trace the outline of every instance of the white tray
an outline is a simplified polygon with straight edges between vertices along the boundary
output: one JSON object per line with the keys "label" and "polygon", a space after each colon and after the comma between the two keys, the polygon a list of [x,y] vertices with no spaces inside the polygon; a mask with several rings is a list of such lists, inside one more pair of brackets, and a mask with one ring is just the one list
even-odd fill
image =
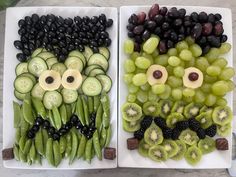
{"label": "white tray", "polygon": [[[26,16],[31,14],[36,13],[40,15],[51,13],[64,17],[85,16],[90,16],[90,17],[104,13],[109,18],[113,19],[113,25],[108,31],[110,35],[112,40],[112,44],[110,48],[111,57],[109,62],[110,66],[108,74],[112,77],[113,84],[112,88],[110,92],[111,106],[111,112],[112,136],[111,142],[110,146],[117,149],[117,71],[118,60],[117,51],[118,25],[117,12],[117,8],[107,7],[102,8],[98,7],[52,7],[20,7],[8,8],[6,14],[5,42],[4,59],[4,71],[3,94],[3,149],[6,148],[12,147],[14,142],[15,136],[15,130],[13,127],[13,111],[12,104],[13,100],[16,100],[13,93],[14,89],[13,86],[13,82],[15,78],[15,66],[19,63],[16,58],[16,54],[20,51],[14,48],[13,41],[19,39],[18,30],[18,21],[22,18]],[[31,169],[94,169],[117,168],[117,159],[113,160],[105,160],[99,161],[97,158],[93,159],[91,164],[89,164],[83,160],[76,160],[72,165],[68,165],[68,160],[63,160],[60,165],[56,168],[49,165],[46,160],[43,160],[42,166],[38,165],[32,165],[30,166],[25,163],[22,163],[15,160],[5,161],[3,162],[4,166],[8,168]]]}
{"label": "white tray", "polygon": [[[131,134],[124,131],[122,127],[121,106],[125,103],[127,94],[127,89],[125,83],[123,82],[124,68],[123,64],[125,60],[128,56],[124,54],[123,45],[124,41],[128,38],[127,35],[127,31],[126,27],[128,22],[127,21],[131,14],[141,12],[141,11],[148,12],[151,6],[122,6],[120,9],[120,24],[119,47],[119,126],[118,135],[119,133],[118,142],[118,155],[119,153],[118,162],[118,166],[121,167],[146,168],[171,168],[200,169],[223,168],[227,168],[231,166],[232,142],[232,135],[230,134],[227,138],[229,142],[229,150],[221,152],[219,151],[215,151],[209,154],[202,156],[202,160],[197,165],[193,166],[189,165],[185,160],[177,161],[172,160],[168,160],[165,162],[158,163],[153,161],[148,158],[145,158],[138,154],[137,150],[130,151],[127,148],[126,140],[134,135]],[[189,6],[176,6],[179,8],[185,8],[188,14],[195,11],[198,12],[204,11],[208,13],[219,13],[223,16],[222,21],[224,25],[225,34],[227,34],[229,43],[233,44],[232,39],[232,18],[230,9],[222,8],[207,7]],[[233,48],[225,57],[228,59],[228,65],[233,67],[233,59],[232,54]],[[229,106],[233,109],[233,93],[231,92],[226,96]]]}

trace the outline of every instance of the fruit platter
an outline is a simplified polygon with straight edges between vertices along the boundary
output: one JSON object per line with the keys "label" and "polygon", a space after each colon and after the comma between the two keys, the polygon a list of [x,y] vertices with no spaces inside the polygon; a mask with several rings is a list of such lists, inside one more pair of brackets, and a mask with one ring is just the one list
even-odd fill
{"label": "fruit platter", "polygon": [[8,168],[43,169],[86,169],[113,168],[117,167],[117,62],[117,8],[79,7],[19,7],[7,9],[6,18],[6,27],[4,61],[3,116],[3,153],[4,166]]}
{"label": "fruit platter", "polygon": [[147,6],[124,6],[120,8],[119,62],[119,123],[118,152],[119,156],[118,163],[119,167],[150,168],[192,168],[196,169],[217,168],[226,168],[231,166],[233,108],[232,103],[234,84],[232,79],[235,74],[232,55],[232,25],[231,10],[222,8],[183,6],[167,6],[155,4]]}

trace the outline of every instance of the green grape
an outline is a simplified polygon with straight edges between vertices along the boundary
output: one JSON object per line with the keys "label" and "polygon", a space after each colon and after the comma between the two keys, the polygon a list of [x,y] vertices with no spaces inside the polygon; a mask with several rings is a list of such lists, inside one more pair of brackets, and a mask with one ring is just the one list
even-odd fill
{"label": "green grape", "polygon": [[173,75],[173,67],[169,65],[165,67],[167,68],[166,69],[168,73],[168,75]]}
{"label": "green grape", "polygon": [[128,94],[127,99],[128,102],[135,102],[136,100],[136,95],[134,94]]}
{"label": "green grape", "polygon": [[235,74],[234,68],[230,67],[225,67],[227,68],[224,68],[220,74],[219,78],[222,80],[228,80],[232,78]]}
{"label": "green grape", "polygon": [[173,76],[169,76],[167,82],[167,84],[171,86],[172,88],[181,87],[183,84],[182,78],[180,78]]}
{"label": "green grape", "polygon": [[205,56],[208,60],[209,63],[211,63],[215,61],[219,56],[220,54],[219,49],[215,48],[211,48],[207,54]]}
{"label": "green grape", "polygon": [[148,54],[144,52],[142,54],[143,58],[144,57],[150,61],[151,65],[154,64],[154,60],[152,56],[153,55]]}
{"label": "green grape", "polygon": [[155,94],[161,94],[165,92],[166,88],[165,84],[154,84],[156,85],[152,85],[152,92]]}
{"label": "green grape", "polygon": [[134,42],[132,40],[128,39],[126,41],[125,39],[124,46],[124,50],[126,54],[129,54],[133,53],[134,47]]}
{"label": "green grape", "polygon": [[177,56],[178,54],[178,52],[176,48],[170,48],[167,53],[169,56]]}
{"label": "green grape", "polygon": [[210,76],[206,74],[205,76],[204,74],[204,81],[207,83],[215,83],[213,82],[217,81],[217,77]]}
{"label": "green grape", "polygon": [[152,57],[154,58],[158,56],[159,54],[159,50],[154,50],[153,54],[152,52]]}
{"label": "green grape", "polygon": [[143,85],[147,83],[147,79],[146,74],[143,73],[139,73],[135,75],[134,76],[132,79],[132,81],[135,86],[139,86]]}
{"label": "green grape", "polygon": [[205,101],[205,105],[208,106],[213,106],[216,102],[217,97],[216,96],[212,94],[208,94],[206,97]]}
{"label": "green grape", "polygon": [[214,66],[212,65],[208,67],[206,71],[206,73],[210,76],[216,76],[220,75],[221,71],[221,68],[218,66]]}
{"label": "green grape", "polygon": [[181,61],[178,57],[174,56],[170,56],[168,59],[168,64],[172,66],[174,66],[174,67],[179,65]]}
{"label": "green grape", "polygon": [[183,61],[181,61],[179,66],[183,67],[184,69],[185,67],[185,62]]}
{"label": "green grape", "polygon": [[149,90],[148,95],[148,100],[151,101],[157,102],[159,99],[156,93],[155,95],[152,91],[153,90]]}
{"label": "green grape", "polygon": [[219,58],[212,63],[213,66],[217,66],[221,68],[222,69],[226,66],[227,66],[228,63],[226,59],[224,58]]}
{"label": "green grape", "polygon": [[183,95],[186,97],[193,97],[195,94],[195,90],[190,88],[185,88],[183,91]]}
{"label": "green grape", "polygon": [[204,57],[198,57],[200,58],[196,59],[196,67],[202,71],[203,72],[205,72],[207,68],[209,65],[208,60]]}
{"label": "green grape", "polygon": [[202,50],[200,46],[196,44],[192,44],[190,47],[190,51],[191,51],[194,57],[198,57],[202,55]]}
{"label": "green grape", "polygon": [[138,68],[143,69],[147,69],[151,64],[150,60],[144,57],[137,57],[135,61],[135,64]]}
{"label": "green grape", "polygon": [[143,103],[147,102],[148,98],[148,92],[145,92],[141,90],[140,89],[137,93],[137,100],[141,102],[142,103]]}
{"label": "green grape", "polygon": [[167,66],[168,64],[168,60],[169,56],[166,54],[162,54],[164,55],[160,55],[156,57],[154,61],[156,65],[157,64],[164,66]]}
{"label": "green grape", "polygon": [[186,62],[186,67],[195,67],[195,58],[190,59],[192,60]]}
{"label": "green grape", "polygon": [[175,89],[173,89],[171,93],[172,98],[175,100],[181,100],[182,98],[182,90],[177,88]]}
{"label": "green grape", "polygon": [[134,62],[135,61],[137,57],[138,57],[142,55],[138,52],[134,52],[131,54],[131,58]]}
{"label": "green grape", "polygon": [[227,92],[233,91],[235,87],[235,85],[233,81],[232,80],[228,80],[226,81],[228,86],[228,91]]}
{"label": "green grape", "polygon": [[164,93],[163,93],[158,96],[162,99],[168,99],[170,97],[171,93],[171,87],[168,85],[166,85]]}
{"label": "green grape", "polygon": [[222,43],[220,49],[219,47],[220,54],[224,54],[228,53],[231,49],[231,44],[229,43]]}
{"label": "green grape", "polygon": [[159,37],[150,37],[143,45],[143,49],[146,53],[150,54],[154,52],[154,51],[157,47],[160,40]]}
{"label": "green grape", "polygon": [[123,78],[125,83],[128,84],[132,82],[132,77],[133,79],[134,74],[124,74]]}
{"label": "green grape", "polygon": [[193,102],[193,98],[195,97],[185,97],[184,95],[183,100],[184,101],[187,103],[189,103]]}
{"label": "green grape", "polygon": [[211,91],[211,84],[205,83],[201,86],[200,90],[201,89],[204,93],[210,93]]}
{"label": "green grape", "polygon": [[178,77],[182,78],[184,75],[185,70],[184,69],[182,66],[178,66],[173,69],[173,74],[177,77]]}
{"label": "green grape", "polygon": [[146,73],[147,70],[138,68],[136,68],[135,74],[144,73]]}
{"label": "green grape", "polygon": [[224,98],[220,98],[218,97],[216,101],[216,105],[219,106],[226,106],[227,104],[227,100]]}
{"label": "green grape", "polygon": [[182,60],[186,61],[190,61],[192,59],[193,55],[192,55],[191,51],[187,50],[189,49],[184,49],[180,52],[179,56]]}
{"label": "green grape", "polygon": [[203,103],[205,100],[205,94],[202,92],[204,91],[202,91],[199,89],[195,91],[195,94],[194,99],[196,103]]}
{"label": "green grape", "polygon": [[227,82],[225,81],[219,81],[215,82],[212,86],[212,92],[214,95],[221,96],[225,95],[229,89],[228,86]]}
{"label": "green grape", "polygon": [[128,60],[125,60],[124,65],[125,72],[130,73],[134,72],[136,68],[135,65],[134,61],[130,59],[126,59]]}
{"label": "green grape", "polygon": [[185,49],[188,49],[189,47],[187,42],[185,41],[181,41],[176,44],[176,48],[178,51],[179,52]]}
{"label": "green grape", "polygon": [[185,38],[185,41],[189,44],[187,45],[191,45],[195,43],[195,39],[190,36],[189,36]]}
{"label": "green grape", "polygon": [[138,92],[139,88],[139,87],[136,86],[131,83],[131,84],[128,85],[128,89],[129,93],[134,93]]}
{"label": "green grape", "polygon": [[142,89],[140,90],[147,91],[150,89],[150,85],[147,83],[145,84],[139,87]]}

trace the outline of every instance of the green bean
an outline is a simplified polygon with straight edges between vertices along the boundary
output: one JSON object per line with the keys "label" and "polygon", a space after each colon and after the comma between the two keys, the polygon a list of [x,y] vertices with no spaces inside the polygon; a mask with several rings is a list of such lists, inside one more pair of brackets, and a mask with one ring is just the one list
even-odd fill
{"label": "green bean", "polygon": [[97,112],[97,110],[100,104],[100,96],[98,95],[99,96],[94,96],[93,101],[94,99],[94,105],[93,103],[94,107],[94,112]]}
{"label": "green bean", "polygon": [[76,114],[77,114],[80,121],[81,121],[82,125],[85,125],[85,122],[84,113],[82,100],[79,96],[76,103]]}
{"label": "green bean", "polygon": [[79,144],[77,134],[75,131],[72,131],[72,147],[69,159],[69,164],[72,164],[75,158],[77,152],[78,146],[78,142]]}
{"label": "green bean", "polygon": [[86,144],[85,153],[85,160],[89,163],[91,163],[92,155],[91,157],[92,154],[91,153],[92,151],[93,139],[89,139]]}
{"label": "green bean", "polygon": [[21,118],[20,115],[21,110],[20,106],[17,102],[13,101],[13,105],[14,115],[14,128],[16,128],[20,127]]}
{"label": "green bean", "polygon": [[[69,121],[71,116],[72,116],[72,108],[70,104],[66,104],[65,107],[66,107],[67,117],[67,121]],[[75,105],[76,105],[76,104],[75,103]]]}
{"label": "green bean", "polygon": [[53,141],[53,148],[54,162],[56,167],[60,164],[62,157],[60,151],[60,146],[58,142],[59,141]]}
{"label": "green bean", "polygon": [[93,108],[94,110],[93,103],[93,97],[88,97],[88,106],[89,114],[93,113]]}
{"label": "green bean", "polygon": [[72,147],[72,140],[71,133],[68,133],[66,136],[66,145],[65,156],[66,158],[70,156],[71,151]]}
{"label": "green bean", "polygon": [[32,144],[30,148],[29,155],[32,162],[35,162],[36,158],[36,149],[33,141]]}
{"label": "green bean", "polygon": [[53,116],[53,114],[51,110],[48,110],[48,111],[47,115],[52,126],[55,127],[55,122]]}
{"label": "green bean", "polygon": [[29,151],[32,143],[32,140],[30,139],[28,139],[25,144],[23,151],[24,154],[28,154]]}
{"label": "green bean", "polygon": [[26,135],[23,136],[22,135],[19,141],[19,147],[22,152],[23,152],[25,145],[27,138],[26,140]]}
{"label": "green bean", "polygon": [[16,128],[15,137],[15,142],[18,146],[19,142],[19,141],[21,137],[21,129],[20,128]]}
{"label": "green bean", "polygon": [[55,166],[54,158],[53,147],[53,142],[52,138],[50,138],[47,140],[46,149],[46,158],[49,164],[52,164],[50,165]]}
{"label": "green bean", "polygon": [[60,115],[59,111],[57,107],[53,106],[52,110],[54,122],[55,124],[55,126],[57,129],[58,130],[61,128],[62,124]]}
{"label": "green bean", "polygon": [[107,130],[106,136],[106,140],[105,147],[108,147],[110,143],[112,135],[111,124],[110,124]]}
{"label": "green bean", "polygon": [[41,129],[42,133],[42,135],[43,141],[42,141],[44,149],[44,156],[45,154],[45,149],[48,138],[48,133],[46,129]]}
{"label": "green bean", "polygon": [[32,111],[32,107],[31,103],[30,96],[26,96],[26,97],[23,102],[22,106],[23,112],[23,116],[26,121],[31,125],[33,125],[34,121],[34,119]]}
{"label": "green bean", "polygon": [[27,162],[27,157],[19,148],[19,157],[21,162]]}
{"label": "green bean", "polygon": [[104,147],[106,142],[106,137],[107,131],[103,126],[101,131],[100,138],[100,146],[103,147]]}
{"label": "green bean", "polygon": [[41,100],[37,98],[33,98],[33,96],[31,99],[34,107],[36,111],[36,114],[42,116],[44,118],[46,118],[46,110]]}
{"label": "green bean", "polygon": [[95,125],[97,129],[99,132],[100,133],[102,126],[101,128],[102,123],[102,119],[103,111],[102,104],[100,104],[97,110],[96,114]]}
{"label": "green bean", "polygon": [[106,128],[108,128],[110,121],[110,105],[109,96],[104,92],[103,92],[100,100],[102,104],[103,110],[103,126]]}
{"label": "green bean", "polygon": [[13,152],[15,160],[19,161],[20,160],[19,153],[19,149],[18,145],[14,144],[13,148]]}
{"label": "green bean", "polygon": [[82,101],[84,112],[84,116],[86,125],[89,125],[89,113],[88,108],[87,101],[85,96],[80,96],[82,97]]}
{"label": "green bean", "polygon": [[43,136],[41,128],[38,132],[37,134],[36,132],[35,141],[35,146],[38,153],[43,156],[45,155],[44,146],[43,141],[44,143]]}
{"label": "green bean", "polygon": [[77,154],[77,158],[80,158],[84,155],[86,144],[87,139],[86,138],[83,134],[79,143]]}
{"label": "green bean", "polygon": [[63,154],[65,152],[66,148],[66,140],[65,136],[61,136],[59,141],[60,149],[60,153]]}
{"label": "green bean", "polygon": [[60,113],[61,119],[63,124],[66,124],[68,119],[67,116],[67,112],[66,107],[63,103],[60,108],[58,109],[60,109]]}
{"label": "green bean", "polygon": [[99,140],[99,138],[97,130],[96,130],[93,135],[93,139],[92,137],[93,141],[94,149],[97,156],[99,160],[102,160],[102,152]]}

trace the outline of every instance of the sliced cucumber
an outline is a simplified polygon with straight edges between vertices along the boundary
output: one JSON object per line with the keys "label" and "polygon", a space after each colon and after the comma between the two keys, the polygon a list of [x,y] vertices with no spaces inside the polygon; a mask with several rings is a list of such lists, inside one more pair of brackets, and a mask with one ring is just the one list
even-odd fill
{"label": "sliced cucumber", "polygon": [[77,50],[74,50],[70,52],[69,55],[70,56],[72,56],[77,57],[81,59],[85,67],[86,66],[87,61],[85,57],[81,52]]}
{"label": "sliced cucumber", "polygon": [[32,58],[36,56],[42,52],[43,50],[43,48],[38,48],[35,50],[34,51],[31,56]]}
{"label": "sliced cucumber", "polygon": [[35,85],[37,81],[34,75],[30,73],[23,73],[19,76],[24,76],[28,77],[32,80]]}
{"label": "sliced cucumber", "polygon": [[92,54],[93,56],[93,52],[91,48],[86,46],[85,45],[85,49],[83,53],[83,54],[85,57],[87,61],[88,61],[91,56]]}
{"label": "sliced cucumber", "polygon": [[102,54],[98,53],[93,54],[91,57],[90,57],[88,62],[88,66],[93,65],[95,64],[101,66],[105,72],[106,71],[107,71],[109,65],[107,60],[106,57],[105,58]]}
{"label": "sliced cucumber", "polygon": [[55,65],[53,64],[58,63],[58,61],[56,57],[51,57],[53,58],[48,58],[46,61],[47,64],[49,69],[51,69],[52,65]]}
{"label": "sliced cucumber", "polygon": [[45,107],[46,108],[50,110],[54,107],[52,106],[59,107],[62,103],[62,98],[61,94],[57,91],[48,91],[44,94],[43,99],[43,103]]}
{"label": "sliced cucumber", "polygon": [[43,100],[43,98],[45,91],[39,84],[38,82],[37,84],[35,84],[31,91],[31,92],[32,97],[39,98],[37,99]]}
{"label": "sliced cucumber", "polygon": [[14,89],[14,94],[17,99],[21,100],[21,101],[25,99],[25,95],[26,97],[27,93],[21,93],[15,90]]}
{"label": "sliced cucumber", "polygon": [[94,70],[90,71],[89,76],[95,76],[101,74],[105,74],[105,72],[101,69],[92,69]]}
{"label": "sliced cucumber", "polygon": [[47,52],[42,52],[37,55],[37,57],[39,57],[45,60],[49,59],[50,58],[55,57],[55,55],[53,53],[49,52],[45,51]]}
{"label": "sliced cucumber", "polygon": [[82,61],[81,59],[77,57],[71,57],[73,56],[69,57],[68,57],[65,62],[66,67],[72,69],[76,69],[80,71],[81,73],[82,71],[84,66]]}
{"label": "sliced cucumber", "polygon": [[86,66],[84,73],[85,75],[89,75],[90,71],[92,71],[94,69],[102,69],[102,67],[98,65],[91,65],[87,67]]}
{"label": "sliced cucumber", "polygon": [[63,101],[68,104],[70,104],[76,101],[78,97],[78,93],[77,90],[72,90],[64,88],[63,88],[61,92],[62,93]]}
{"label": "sliced cucumber", "polygon": [[23,62],[21,63],[20,63],[16,66],[15,71],[15,72],[17,76],[23,73],[27,73],[28,71],[28,63],[24,62]]}
{"label": "sliced cucumber", "polygon": [[48,67],[46,63],[42,58],[39,57],[35,57],[31,59],[28,64],[28,71],[34,75],[34,76],[39,77],[42,72],[48,69]]}
{"label": "sliced cucumber", "polygon": [[99,47],[99,53],[106,57],[107,60],[109,60],[110,56],[110,52],[108,48],[104,47]]}
{"label": "sliced cucumber", "polygon": [[112,81],[110,77],[106,75],[97,75],[96,77],[101,83],[103,88],[102,91],[109,92],[112,86]]}
{"label": "sliced cucumber", "polygon": [[67,67],[62,63],[56,63],[52,65],[51,69],[60,73],[61,77],[63,74],[67,69]]}
{"label": "sliced cucumber", "polygon": [[95,96],[100,94],[102,90],[102,86],[100,82],[97,78],[93,77],[87,77],[84,81],[82,85],[82,90],[85,95],[90,96]]}
{"label": "sliced cucumber", "polygon": [[33,82],[29,77],[23,76],[17,76],[17,77],[14,82],[14,86],[15,90],[23,94],[29,92],[30,92],[33,87],[34,83]]}

